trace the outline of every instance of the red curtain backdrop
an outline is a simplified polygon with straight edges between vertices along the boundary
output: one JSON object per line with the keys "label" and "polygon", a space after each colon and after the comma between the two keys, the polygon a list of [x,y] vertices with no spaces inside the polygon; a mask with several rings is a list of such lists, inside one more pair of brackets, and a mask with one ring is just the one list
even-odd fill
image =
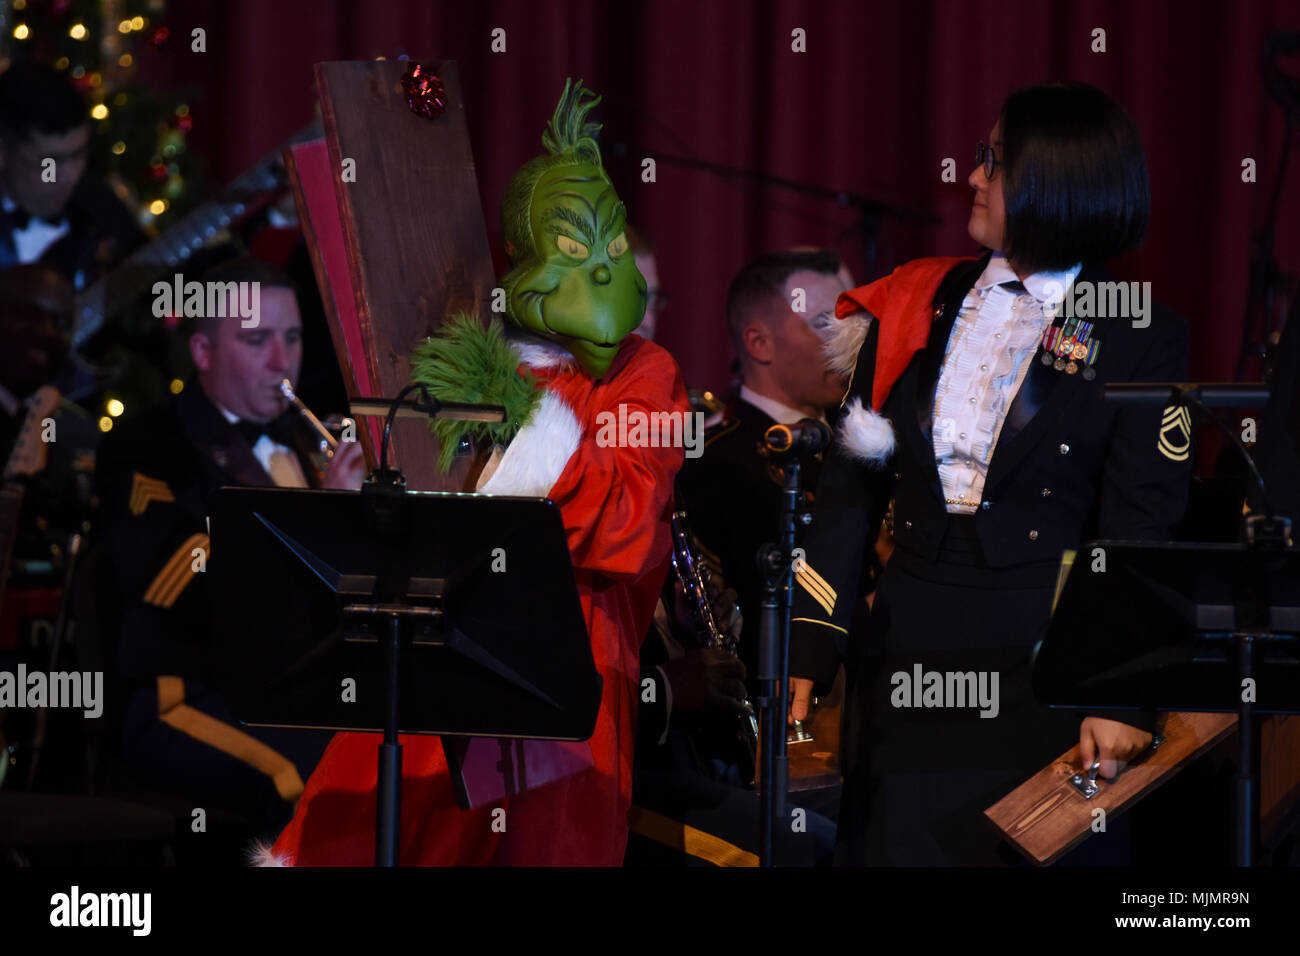
{"label": "red curtain backdrop", "polygon": [[[595,116],[603,120],[605,157],[634,221],[656,244],[663,286],[671,298],[657,338],[675,353],[691,386],[726,387],[732,352],[722,317],[726,286],[736,269],[759,252],[805,244],[835,247],[863,283],[910,257],[973,253],[966,231],[974,143],[989,132],[1004,96],[1021,85],[1052,79],[1088,80],[1111,93],[1131,112],[1144,138],[1153,194],[1153,214],[1145,247],[1116,265],[1123,278],[1151,280],[1155,297],[1187,316],[1192,328],[1192,376],[1206,380],[1233,379],[1240,347],[1251,233],[1265,221],[1280,152],[1283,113],[1265,94],[1258,69],[1259,44],[1276,27],[1300,28],[1300,6],[1293,0],[1186,4],[1180,0],[974,3],[961,0],[754,2],[747,0],[663,0],[611,3],[594,0],[495,0],[488,2],[301,0],[179,0],[168,4],[173,43],[141,64],[154,82],[196,87],[194,145],[210,157],[213,178],[227,181],[313,115],[312,65],[317,61],[379,57],[450,58],[459,62],[486,220],[500,266],[498,203],[512,171],[539,150],[541,133],[566,76],[580,77],[606,98]],[[932,212],[938,225],[883,217],[875,269],[864,264],[857,212],[826,199],[670,163],[669,155],[745,169]],[[1295,156],[1283,195],[1276,254],[1284,269],[1300,273],[1300,156]],[[641,182],[641,159],[659,156],[655,183]],[[206,29],[207,52],[190,52],[190,30]],[[491,52],[492,30],[505,30],[506,52]],[[1242,182],[1242,162],[1256,160],[1257,182]],[[957,182],[941,180],[946,158],[956,160]],[[804,31],[807,52],[791,51],[795,29]],[[1105,30],[1105,52],[1092,52],[1097,29]],[[1300,74],[1300,56],[1287,67]]]}

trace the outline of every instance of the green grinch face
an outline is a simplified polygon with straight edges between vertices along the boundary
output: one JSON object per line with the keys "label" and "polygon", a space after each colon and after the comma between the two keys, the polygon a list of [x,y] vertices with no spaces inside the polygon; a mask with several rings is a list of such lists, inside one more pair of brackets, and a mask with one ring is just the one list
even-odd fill
{"label": "green grinch face", "polygon": [[511,315],[522,325],[558,342],[572,352],[580,366],[596,380],[607,372],[623,339],[642,322],[647,300],[647,284],[636,267],[623,232],[627,211],[602,169],[594,164],[557,166],[546,171],[537,182],[529,212],[535,256],[519,262],[506,281]]}

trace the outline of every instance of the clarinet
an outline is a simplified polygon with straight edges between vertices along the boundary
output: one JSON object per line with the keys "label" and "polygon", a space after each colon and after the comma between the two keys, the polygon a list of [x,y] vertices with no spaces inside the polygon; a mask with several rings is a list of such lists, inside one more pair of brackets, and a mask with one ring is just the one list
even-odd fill
{"label": "clarinet", "polygon": [[[687,516],[685,510],[675,510],[670,521],[673,541],[672,563],[678,580],[681,584],[691,610],[698,646],[709,648],[720,648],[733,657],[737,656],[736,640],[719,629],[708,593],[710,578],[708,570],[693,549]],[[753,782],[756,765],[758,727],[754,710],[749,701],[744,700],[746,713],[737,717],[736,740],[739,748],[737,765],[748,783]]]}

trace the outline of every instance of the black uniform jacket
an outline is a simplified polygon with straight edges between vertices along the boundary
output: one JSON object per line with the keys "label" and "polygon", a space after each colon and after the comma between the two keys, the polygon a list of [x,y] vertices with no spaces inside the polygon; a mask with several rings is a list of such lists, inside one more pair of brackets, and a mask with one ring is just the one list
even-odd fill
{"label": "black uniform jacket", "polygon": [[[225,418],[194,379],[179,395],[115,428],[101,445],[97,463],[97,485],[104,541],[119,588],[123,616],[118,658],[123,677],[146,681],[162,674],[200,681],[205,679],[205,655],[212,640],[211,606],[203,572],[209,557],[208,500],[216,489],[225,485],[274,486],[246,440]],[[303,465],[310,482],[314,471]]]}
{"label": "black uniform jacket", "polygon": [[[783,473],[780,467],[763,456],[758,449],[768,428],[777,424],[765,411],[737,397],[728,407],[727,418],[707,434],[703,451],[699,459],[688,459],[678,477],[679,505],[687,511],[695,543],[713,574],[736,592],[743,619],[739,655],[745,664],[750,693],[757,693],[758,638],[763,584],[755,559],[762,544],[779,541]],[[803,467],[804,488],[810,492],[815,487],[821,464],[816,458],[806,458]]]}
{"label": "black uniform jacket", "polygon": [[[1171,540],[1186,506],[1192,464],[1190,428],[1184,412],[1153,407],[1124,407],[1102,400],[1106,382],[1185,380],[1187,357],[1186,323],[1171,311],[1152,303],[1145,327],[1134,327],[1138,319],[1115,317],[1093,319],[1101,345],[1093,381],[1043,364],[1041,346],[1011,404],[991,459],[974,525],[985,557],[993,568],[1041,568],[1090,539]],[[861,564],[874,544],[891,496],[895,503],[895,546],[929,561],[936,557],[950,521],[932,447],[932,403],[948,339],[962,302],[988,263],[987,257],[953,267],[937,289],[930,337],[897,380],[881,408],[896,433],[896,449],[886,466],[876,469],[848,459],[836,446],[822,470],[813,525],[805,539],[807,570],[794,590],[790,674],[815,680],[819,694],[826,692],[844,655]],[[858,396],[869,407],[878,323],[874,320],[858,359],[848,398]],[[1076,281],[1114,282],[1107,272],[1086,264]]]}

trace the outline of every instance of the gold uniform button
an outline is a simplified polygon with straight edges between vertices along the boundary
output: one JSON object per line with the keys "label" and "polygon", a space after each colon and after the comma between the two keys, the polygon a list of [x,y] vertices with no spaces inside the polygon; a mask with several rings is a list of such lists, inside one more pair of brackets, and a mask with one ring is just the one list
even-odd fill
{"label": "gold uniform button", "polygon": [[1043,497],[1047,497],[1051,495],[1051,490],[1046,487],[1042,489],[1041,494]]}
{"label": "gold uniform button", "polygon": [[1028,536],[1030,540],[1037,540],[1038,536],[1038,532],[1035,530],[1030,530]]}
{"label": "gold uniform button", "polygon": [[1064,455],[1069,453],[1070,449],[1068,444],[1062,443],[1059,447],[1060,454]]}

